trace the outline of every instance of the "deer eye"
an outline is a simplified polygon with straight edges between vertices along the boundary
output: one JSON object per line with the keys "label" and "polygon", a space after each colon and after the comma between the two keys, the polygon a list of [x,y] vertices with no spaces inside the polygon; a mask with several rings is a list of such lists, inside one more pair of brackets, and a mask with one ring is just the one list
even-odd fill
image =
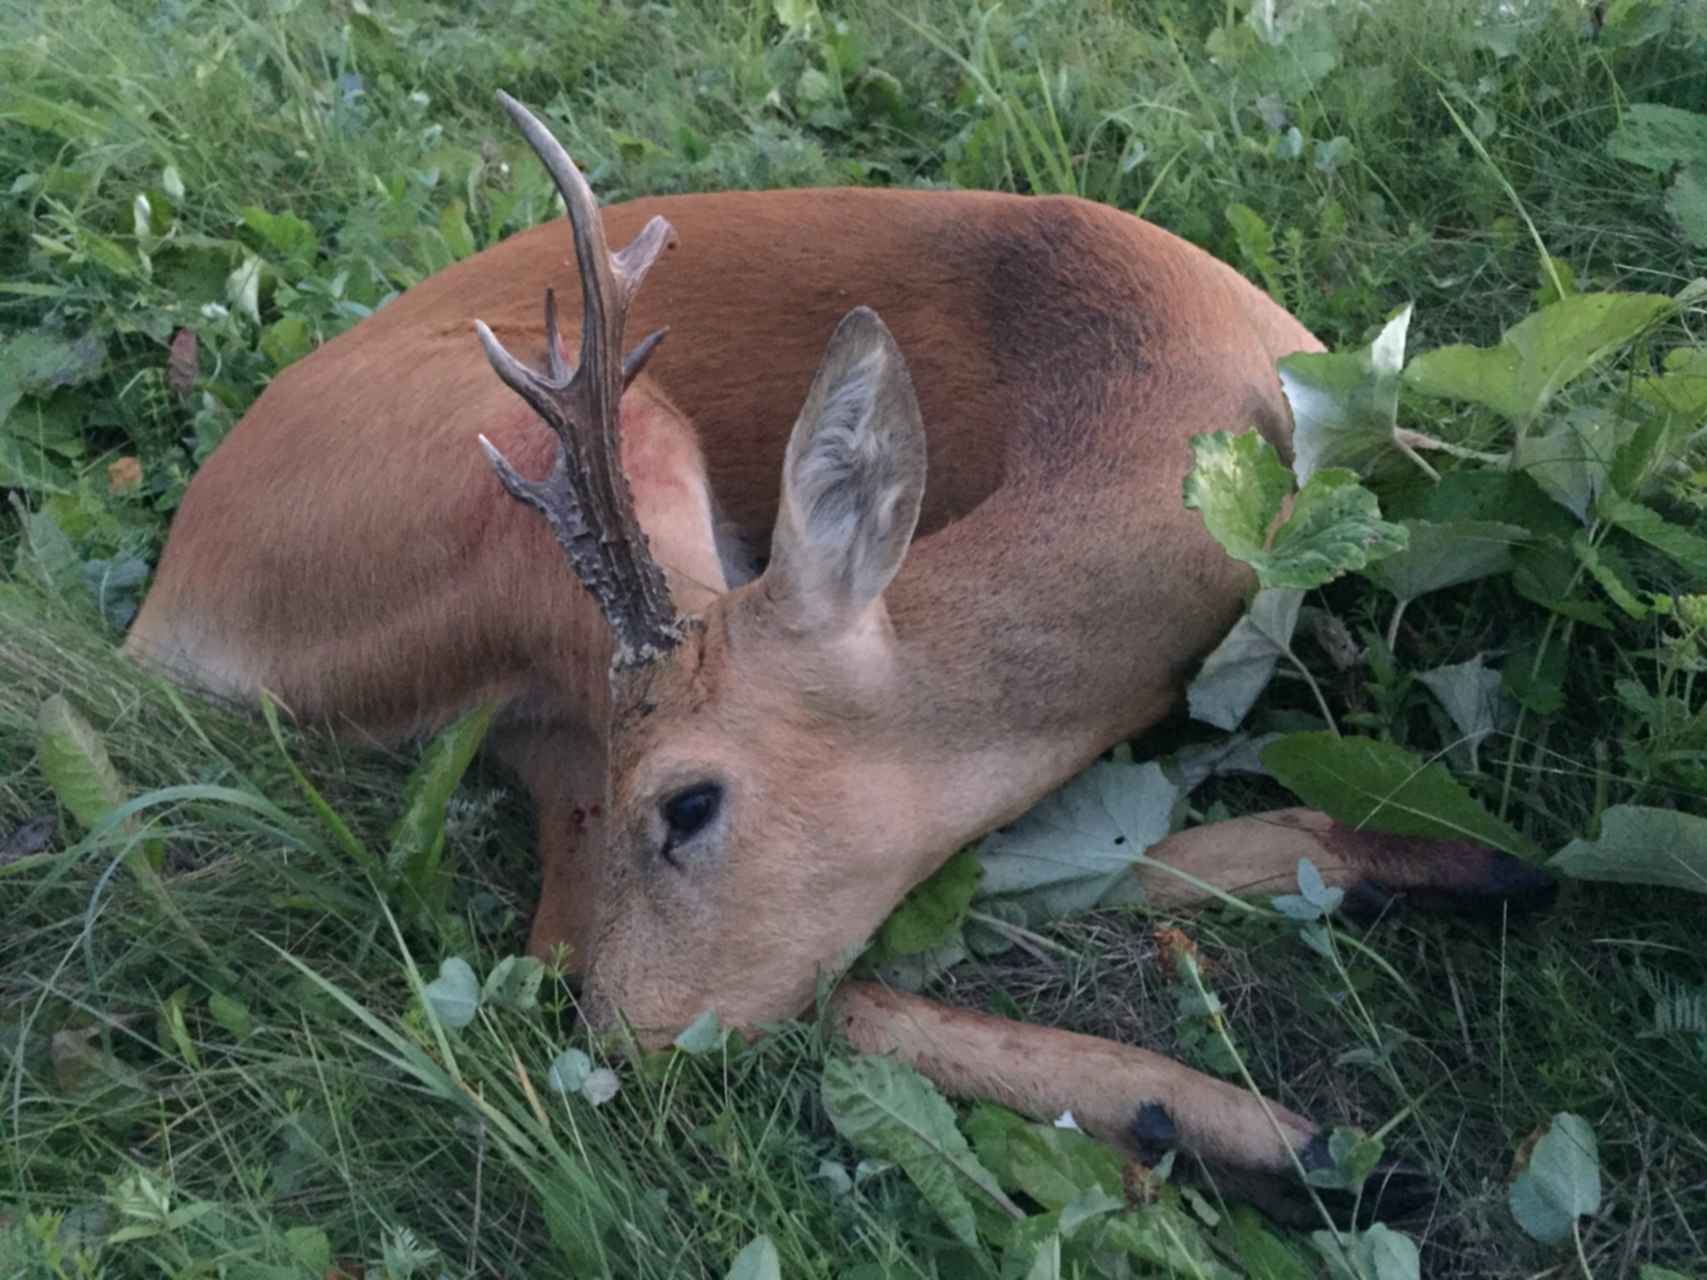
{"label": "deer eye", "polygon": [[661,802],[660,812],[666,827],[666,837],[663,853],[667,860],[675,848],[689,840],[707,826],[716,816],[721,806],[723,790],[717,783],[701,783],[678,792]]}

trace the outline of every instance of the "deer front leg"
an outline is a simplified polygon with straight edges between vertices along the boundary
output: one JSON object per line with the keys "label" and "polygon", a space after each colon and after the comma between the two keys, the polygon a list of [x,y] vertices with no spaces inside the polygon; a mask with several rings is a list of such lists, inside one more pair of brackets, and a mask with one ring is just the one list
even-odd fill
{"label": "deer front leg", "polygon": [[[896,1055],[952,1095],[994,1101],[1035,1119],[1051,1120],[1070,1110],[1082,1130],[1150,1164],[1175,1145],[1203,1161],[1217,1182],[1280,1218],[1307,1221],[1313,1211],[1296,1173],[1330,1166],[1325,1131],[1292,1110],[1152,1052],[1093,1037],[948,1007],[870,983],[848,981],[831,1000],[831,1018],[858,1052]],[[1423,1175],[1391,1162],[1372,1173],[1359,1204],[1360,1216],[1403,1217],[1427,1202],[1433,1192]],[[1357,1196],[1323,1192],[1324,1204],[1342,1218]]]}

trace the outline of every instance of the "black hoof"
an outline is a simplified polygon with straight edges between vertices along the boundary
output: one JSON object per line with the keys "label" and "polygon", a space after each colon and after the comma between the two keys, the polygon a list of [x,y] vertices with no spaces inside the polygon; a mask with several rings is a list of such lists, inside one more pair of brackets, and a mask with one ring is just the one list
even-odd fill
{"label": "black hoof", "polygon": [[[1428,1209],[1436,1198],[1437,1190],[1431,1179],[1417,1167],[1401,1159],[1381,1160],[1365,1180],[1360,1192],[1347,1188],[1317,1188],[1321,1201],[1338,1225],[1364,1227],[1375,1221],[1400,1221],[1416,1217]],[[1327,1132],[1318,1134],[1298,1155],[1307,1173],[1332,1169],[1335,1163],[1329,1151]]]}
{"label": "black hoof", "polygon": [[1160,1103],[1146,1103],[1141,1105],[1130,1127],[1130,1134],[1134,1141],[1140,1160],[1153,1166],[1178,1144],[1178,1129],[1168,1111]]}

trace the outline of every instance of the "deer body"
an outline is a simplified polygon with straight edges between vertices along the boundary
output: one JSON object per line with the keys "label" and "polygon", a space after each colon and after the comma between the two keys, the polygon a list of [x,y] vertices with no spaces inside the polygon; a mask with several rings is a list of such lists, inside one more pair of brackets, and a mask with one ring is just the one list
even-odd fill
{"label": "deer body", "polygon": [[[611,243],[635,242],[584,295],[580,281],[606,253],[584,183],[532,118],[511,108],[571,202],[580,268],[559,222],[522,233],[422,283],[282,373],[194,479],[127,648],[165,671],[237,698],[269,690],[301,716],[381,739],[430,730],[486,698],[505,705],[493,742],[534,795],[544,881],[529,947],[542,955],[561,942],[589,973],[585,1007],[596,1022],[621,1012],[647,1037],[666,1037],[708,1005],[739,1025],[790,1016],[810,1004],[815,981],[959,845],[1013,818],[1104,750],[1165,714],[1192,668],[1235,621],[1251,583],[1180,501],[1193,434],[1252,425],[1285,450],[1291,422],[1273,362],[1320,344],[1266,295],[1196,248],[1131,216],[1081,201],[967,193],[847,190],[706,195],[639,201],[602,212]],[[950,1088],[992,1093],[1041,1115],[1080,1102],[1096,1132],[1131,1143],[1117,1098],[1166,1103],[1193,1148],[1236,1167],[1283,1171],[1315,1128],[1284,1110],[1285,1138],[1220,1086],[1156,1056],[1050,1032],[1025,1080],[992,1081],[986,1055],[1035,1030],[847,985],[841,1020],[857,1045],[906,1053]],[[600,498],[597,453],[568,459],[580,489],[546,519],[503,493],[544,504],[554,445],[535,408],[574,446],[602,430],[628,481]],[[596,551],[643,597],[648,543],[669,599],[635,606],[583,586],[561,561],[589,509]],[[610,301],[584,328],[579,386],[547,352],[547,388],[508,357],[554,347],[537,307],[549,286],[572,313]],[[1290,874],[1297,841],[1268,863],[1242,849],[1235,857],[1191,845],[1194,875],[1225,865],[1232,888]],[[623,318],[671,337],[623,391]],[[1354,882],[1369,866],[1311,845],[1330,877]],[[634,292],[668,233],[680,244]],[[479,318],[493,335],[484,357],[470,330]]]}

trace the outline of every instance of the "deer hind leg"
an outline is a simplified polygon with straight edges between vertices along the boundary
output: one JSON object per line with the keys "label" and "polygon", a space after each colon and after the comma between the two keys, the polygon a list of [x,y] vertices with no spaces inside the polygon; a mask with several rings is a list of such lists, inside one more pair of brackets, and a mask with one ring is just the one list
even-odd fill
{"label": "deer hind leg", "polygon": [[567,946],[567,966],[575,974],[586,971],[595,934],[594,912],[599,884],[606,779],[603,749],[596,736],[575,726],[554,724],[509,726],[495,736],[494,747],[499,758],[522,779],[532,795],[542,884],[528,942],[528,953],[547,960],[559,943]]}
{"label": "deer hind leg", "polygon": [[1359,916],[1378,914],[1398,895],[1409,905],[1436,912],[1498,918],[1504,911],[1519,914],[1548,906],[1556,893],[1556,880],[1544,870],[1473,842],[1397,836],[1352,829],[1313,809],[1291,808],[1220,822],[1176,833],[1147,851],[1147,860],[1134,870],[1147,904],[1165,909],[1205,900],[1212,895],[1206,888],[1237,895],[1287,893],[1295,886],[1299,858],[1310,858],[1328,884],[1347,890],[1346,908]]}
{"label": "deer hind leg", "polygon": [[[1082,1130],[1149,1164],[1176,1146],[1198,1160],[1217,1186],[1288,1220],[1308,1221],[1315,1211],[1296,1174],[1331,1166],[1325,1131],[1292,1110],[1152,1052],[1093,1037],[948,1007],[869,983],[845,982],[830,1005],[834,1022],[858,1052],[897,1055],[952,1095],[995,1101],[1038,1120],[1051,1120],[1070,1110]],[[1355,1205],[1360,1219],[1407,1217],[1431,1201],[1434,1190],[1423,1175],[1396,1161],[1377,1167],[1361,1193],[1321,1192],[1325,1207],[1343,1221]]]}

